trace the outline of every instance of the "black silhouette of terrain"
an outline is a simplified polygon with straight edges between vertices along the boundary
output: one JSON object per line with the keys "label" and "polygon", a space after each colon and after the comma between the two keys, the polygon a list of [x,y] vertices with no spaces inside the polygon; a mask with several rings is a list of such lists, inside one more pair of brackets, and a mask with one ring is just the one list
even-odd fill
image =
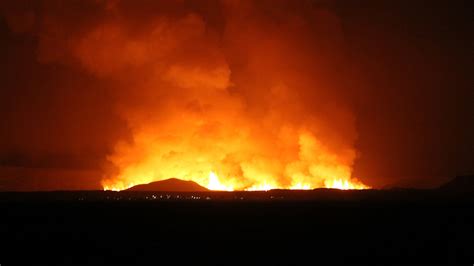
{"label": "black silhouette of terrain", "polygon": [[131,263],[175,265],[180,264],[194,265],[198,263],[227,265],[232,264],[244,265],[253,264],[267,265],[290,264],[304,265],[321,263],[327,260],[331,263],[350,262],[386,264],[392,262],[422,263],[426,264],[456,262],[471,265],[474,260],[474,195],[465,189],[464,178],[458,178],[439,189],[425,190],[402,189],[384,190],[344,191],[329,189],[320,189],[305,191],[274,190],[265,192],[223,192],[201,191],[196,192],[137,191],[107,192],[101,191],[0,193],[0,237],[2,244],[0,258],[2,265],[18,264],[22,262],[54,264],[84,263],[101,264]]}
{"label": "black silhouette of terrain", "polygon": [[192,181],[186,181],[174,178],[170,178],[172,179],[168,179],[160,181],[152,182],[148,184],[136,185],[126,190],[129,191],[160,191],[181,192],[205,191],[209,191],[207,188],[203,187],[196,183]]}
{"label": "black silhouette of terrain", "polygon": [[474,194],[474,175],[469,175],[467,176],[459,176],[448,182],[439,188],[445,191],[448,191],[456,193],[463,192],[473,192]]}

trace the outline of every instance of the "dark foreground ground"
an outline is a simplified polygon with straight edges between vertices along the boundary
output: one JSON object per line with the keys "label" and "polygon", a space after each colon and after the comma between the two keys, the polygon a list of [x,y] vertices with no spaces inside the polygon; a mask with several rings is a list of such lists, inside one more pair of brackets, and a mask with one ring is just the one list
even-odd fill
{"label": "dark foreground ground", "polygon": [[435,190],[349,191],[319,190],[306,192],[285,191],[225,193],[99,192],[0,193],[0,240],[2,244],[0,255],[0,265],[11,265],[26,261],[37,263],[142,263],[155,265],[170,260],[176,264],[184,262],[193,266],[196,262],[227,265],[231,263],[271,265],[280,264],[302,264],[305,260],[314,264],[326,260],[333,262],[363,262],[367,261],[383,264],[390,262],[419,263],[461,262],[471,266],[474,261],[474,196],[470,193],[446,193]]}

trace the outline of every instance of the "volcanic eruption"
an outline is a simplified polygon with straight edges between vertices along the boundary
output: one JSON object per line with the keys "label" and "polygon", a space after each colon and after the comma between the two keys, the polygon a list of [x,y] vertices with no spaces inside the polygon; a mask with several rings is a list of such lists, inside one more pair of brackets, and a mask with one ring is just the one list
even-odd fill
{"label": "volcanic eruption", "polygon": [[[236,1],[224,1],[221,6],[225,28],[218,29],[200,12],[189,10],[178,15],[162,14],[150,17],[145,23],[132,27],[118,8],[112,18],[97,25],[84,34],[77,49],[78,57],[85,66],[102,74],[106,74],[133,88],[132,101],[120,102],[120,111],[132,131],[132,139],[118,143],[113,154],[108,157],[115,169],[103,179],[104,189],[121,190],[137,184],[147,183],[172,177],[196,182],[212,190],[266,190],[275,188],[294,189],[306,189],[322,187],[348,189],[359,189],[367,187],[350,175],[356,152],[353,146],[356,134],[353,117],[350,108],[338,94],[343,93],[331,79],[336,78],[337,62],[341,47],[337,17],[324,8],[312,10],[318,28],[310,28],[306,17],[275,11],[274,18],[267,15],[269,6]],[[307,37],[311,31],[320,32],[314,40]],[[104,65],[95,63],[98,57]]]}
{"label": "volcanic eruption", "polygon": [[69,19],[59,3],[51,3],[32,18],[41,21],[34,30],[39,39],[38,58],[42,62],[79,66],[85,71],[103,81],[110,93],[117,113],[127,126],[128,136],[121,139],[107,157],[108,162],[102,182],[104,190],[123,190],[136,185],[173,178],[195,182],[211,190],[248,190],[334,188],[347,189],[362,189],[368,187],[352,176],[352,167],[357,154],[354,145],[357,135],[354,116],[348,94],[350,87],[344,80],[344,45],[339,18],[324,3],[279,1],[150,1],[137,7],[129,1],[81,1],[93,15]]}

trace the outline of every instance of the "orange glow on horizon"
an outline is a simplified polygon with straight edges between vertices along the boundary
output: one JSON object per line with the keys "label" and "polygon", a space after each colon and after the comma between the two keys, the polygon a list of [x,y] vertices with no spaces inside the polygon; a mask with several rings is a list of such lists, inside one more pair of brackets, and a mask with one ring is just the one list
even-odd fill
{"label": "orange glow on horizon", "polygon": [[[340,83],[339,39],[333,35],[312,39],[308,34],[315,30],[320,33],[327,32],[327,27],[316,29],[296,21],[282,17],[281,21],[288,21],[287,25],[281,25],[252,5],[232,0],[224,6],[227,18],[224,31],[214,29],[201,14],[190,13],[175,17],[159,16],[143,26],[138,32],[120,17],[84,32],[74,48],[74,54],[82,65],[93,73],[112,80],[121,87],[117,108],[120,118],[126,121],[130,137],[117,142],[107,157],[110,168],[103,174],[102,187],[108,190],[123,190],[135,185],[173,178],[194,182],[211,190],[228,191],[264,191],[274,189],[308,189],[321,188],[360,189],[368,187],[352,176],[352,170],[357,154],[354,144],[357,137],[355,114],[346,98],[345,84]],[[324,12],[317,15],[335,26],[339,25],[334,14]],[[262,38],[270,34],[273,38]]]}
{"label": "orange glow on horizon", "polygon": [[[363,184],[357,180],[328,179],[325,183],[323,188],[327,188],[345,190],[353,190],[370,189],[370,187]],[[310,190],[319,187],[313,187],[309,184],[304,184],[300,183],[287,187],[281,187],[273,185],[266,183],[262,183],[264,184],[256,185],[241,190],[248,191],[268,191],[274,189],[304,190]],[[207,185],[205,187],[213,191],[239,191],[230,184],[224,184],[220,182],[219,178],[212,170],[209,174],[208,181]],[[126,185],[120,184],[113,186],[104,185],[104,191],[120,191],[125,190],[134,186],[138,184],[132,183]]]}

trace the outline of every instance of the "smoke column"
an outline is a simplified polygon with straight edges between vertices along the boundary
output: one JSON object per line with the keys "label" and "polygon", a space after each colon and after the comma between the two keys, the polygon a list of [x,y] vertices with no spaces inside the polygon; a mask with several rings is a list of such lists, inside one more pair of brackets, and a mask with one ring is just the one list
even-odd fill
{"label": "smoke column", "polygon": [[[106,159],[102,183],[105,189],[124,189],[136,184],[148,183],[173,177],[197,182],[212,189],[230,190],[284,188],[305,188],[328,187],[363,188],[363,184],[351,176],[353,163],[357,155],[354,145],[357,135],[354,116],[345,92],[351,88],[345,87],[343,65],[344,49],[342,32],[339,19],[326,4],[312,1],[163,1],[75,1],[66,4],[60,1],[25,1],[7,6],[9,27],[20,33],[38,36],[38,60],[45,64],[60,64],[83,69],[102,81],[107,85],[115,111],[126,124],[129,134],[122,136]],[[76,10],[87,12],[86,17]]]}

